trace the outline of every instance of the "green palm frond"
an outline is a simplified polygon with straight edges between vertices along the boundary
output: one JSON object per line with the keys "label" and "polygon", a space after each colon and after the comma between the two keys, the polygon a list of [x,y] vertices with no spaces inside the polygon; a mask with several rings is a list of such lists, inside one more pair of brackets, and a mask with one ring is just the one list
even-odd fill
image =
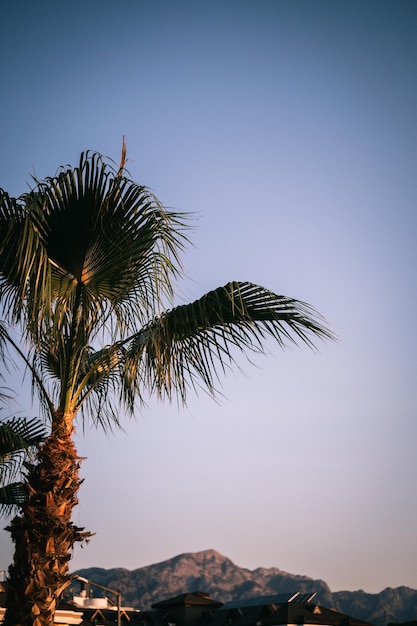
{"label": "green palm frond", "polygon": [[100,425],[106,429],[110,429],[114,426],[120,427],[118,410],[114,407],[119,404],[116,399],[119,395],[120,376],[124,355],[123,342],[117,342],[98,351],[86,350],[83,366],[80,371],[80,377],[77,391],[74,393],[75,411],[81,410],[83,420],[88,416],[96,426]]}
{"label": "green palm frond", "polygon": [[25,194],[19,198],[13,198],[0,189],[0,293],[4,305],[3,309],[8,320],[13,323],[18,322],[25,310],[25,317],[31,320],[31,324],[35,327],[39,319],[39,311],[45,302],[51,302],[47,295],[48,289],[48,265],[44,249],[39,238],[39,233],[34,229],[30,216],[37,204],[32,194]]}
{"label": "green palm frond", "polygon": [[[30,349],[22,348],[12,336],[4,321],[0,320],[0,360],[5,368],[8,369],[10,363],[14,368],[15,364],[10,352],[11,348],[31,374],[32,391],[36,391],[46,414],[51,416],[53,412],[53,404],[51,396],[48,392],[45,382],[44,376],[45,372],[44,368],[39,368],[37,363],[42,352],[42,345],[38,353],[34,347]],[[0,395],[0,400],[5,396],[4,391]]]}
{"label": "green palm frond", "polygon": [[194,302],[177,307],[156,318],[132,338],[126,349],[123,376],[123,397],[132,407],[135,396],[141,395],[141,389],[171,398],[174,391],[185,401],[188,387],[196,388],[202,382],[209,392],[214,393],[219,371],[234,362],[233,350],[262,352],[264,339],[269,336],[275,339],[281,348],[289,342],[294,343],[302,342],[314,349],[314,338],[325,339],[334,338],[315,309],[304,303],[294,299],[277,295],[259,286],[249,283],[231,282],[225,286],[210,292]]}
{"label": "green palm frond", "polygon": [[25,499],[25,490],[22,482],[10,482],[21,476],[23,462],[30,457],[32,451],[46,438],[46,432],[41,422],[36,419],[19,418],[15,417],[0,422],[0,514],[10,515],[16,506],[21,506]]}
{"label": "green palm frond", "polygon": [[25,501],[26,497],[24,488],[22,483],[18,482],[14,483],[11,483],[4,486],[0,486],[0,515],[2,514],[8,517],[15,508],[21,506]]}
{"label": "green palm frond", "polygon": [[40,421],[36,419],[14,417],[0,422],[0,463],[5,457],[9,457],[14,454],[19,453],[39,444],[44,439],[46,434],[44,427]]}

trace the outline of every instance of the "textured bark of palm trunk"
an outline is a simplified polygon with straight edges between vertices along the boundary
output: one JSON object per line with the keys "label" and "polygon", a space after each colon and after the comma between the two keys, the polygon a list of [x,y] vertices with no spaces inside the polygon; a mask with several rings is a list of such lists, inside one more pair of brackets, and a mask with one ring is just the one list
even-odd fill
{"label": "textured bark of palm trunk", "polygon": [[27,483],[28,499],[20,515],[15,517],[8,528],[15,546],[13,565],[9,566],[7,608],[4,626],[51,626],[54,622],[54,616],[58,599],[63,590],[70,584],[69,569],[68,565],[75,543],[86,539],[91,535],[71,522],[72,511],[77,502],[77,496],[80,484],[79,473],[80,462],[72,437],[74,429],[66,427],[62,420],[53,425],[51,434],[40,449],[39,462],[35,465],[28,465]]}

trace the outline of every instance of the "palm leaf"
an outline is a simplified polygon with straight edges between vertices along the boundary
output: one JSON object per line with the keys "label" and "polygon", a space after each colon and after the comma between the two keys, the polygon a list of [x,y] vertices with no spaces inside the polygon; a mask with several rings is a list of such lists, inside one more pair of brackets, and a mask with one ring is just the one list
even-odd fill
{"label": "palm leaf", "polygon": [[124,353],[123,348],[119,342],[96,351],[89,349],[85,351],[83,364],[80,370],[80,375],[78,386],[73,395],[75,411],[81,410],[83,420],[87,417],[97,426],[99,425],[106,429],[110,429],[114,426],[120,427],[119,414],[115,407],[118,403],[110,400],[110,396],[114,401],[119,392],[121,365]]}
{"label": "palm leaf", "polygon": [[16,506],[20,506],[24,503],[26,498],[24,488],[22,483],[16,482],[0,487],[0,512],[7,516],[11,513],[11,509]]}
{"label": "palm leaf", "polygon": [[30,457],[31,450],[36,447],[44,440],[46,433],[42,424],[37,419],[15,418],[0,422],[0,513],[6,515],[10,515],[16,506],[21,506],[26,498],[24,485],[20,482],[10,482],[20,476],[24,460]]}
{"label": "palm leaf", "polygon": [[37,209],[36,198],[31,194],[26,194],[18,198],[12,198],[4,191],[0,189],[0,294],[4,303],[3,310],[7,319],[12,322],[18,322],[24,310],[27,319],[31,321],[31,326],[36,327],[39,317],[39,311],[46,302],[50,302],[48,295],[48,266],[45,252],[30,218],[32,212]]}
{"label": "palm leaf", "polygon": [[44,438],[46,434],[44,427],[37,419],[32,419],[13,417],[0,423],[0,460],[6,456],[28,449],[32,446],[38,445]]}
{"label": "palm leaf", "polygon": [[150,393],[154,392],[171,398],[174,391],[185,401],[188,387],[197,388],[201,383],[213,394],[219,371],[234,362],[233,349],[264,352],[263,343],[267,336],[273,337],[281,348],[290,343],[302,342],[314,349],[314,339],[332,339],[334,335],[324,326],[324,321],[313,307],[294,299],[277,295],[259,286],[249,283],[232,282],[208,293],[193,303],[177,307],[156,318],[132,338],[126,348],[123,377],[123,398],[132,407],[135,395],[141,395],[143,389]]}

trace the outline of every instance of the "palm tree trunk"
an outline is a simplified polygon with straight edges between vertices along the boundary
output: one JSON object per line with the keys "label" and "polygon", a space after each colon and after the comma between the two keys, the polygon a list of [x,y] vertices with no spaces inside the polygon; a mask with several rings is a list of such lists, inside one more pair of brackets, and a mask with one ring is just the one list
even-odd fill
{"label": "palm tree trunk", "polygon": [[4,626],[52,626],[58,599],[63,590],[70,584],[68,565],[75,543],[87,539],[91,534],[77,527],[71,522],[72,510],[77,503],[78,490],[81,483],[79,476],[80,459],[77,454],[72,436],[73,430],[72,422],[56,414],[51,433],[41,448],[37,465],[27,464],[27,500],[20,515],[15,517],[8,528],[15,546],[14,560],[9,568],[7,608]]}

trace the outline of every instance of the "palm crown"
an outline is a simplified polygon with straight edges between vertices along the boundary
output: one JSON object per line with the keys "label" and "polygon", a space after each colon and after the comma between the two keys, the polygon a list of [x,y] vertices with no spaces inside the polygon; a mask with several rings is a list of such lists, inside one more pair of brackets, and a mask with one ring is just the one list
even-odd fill
{"label": "palm crown", "polygon": [[[247,283],[232,282],[205,295],[195,302],[168,310],[165,305],[173,295],[173,280],[181,275],[179,256],[186,242],[187,219],[186,215],[166,210],[149,190],[125,177],[124,158],[118,171],[95,153],[83,153],[78,168],[64,168],[54,177],[38,183],[31,192],[15,200],[3,192],[0,211],[0,230],[4,242],[0,251],[1,293],[9,321],[23,321],[31,348],[32,368],[47,406],[75,414],[87,399],[95,417],[116,419],[116,414],[103,401],[112,389],[133,409],[135,397],[144,398],[144,392],[170,395],[176,390],[185,401],[187,387],[202,383],[213,393],[218,370],[232,359],[232,345],[244,349],[261,349],[264,335],[272,335],[281,344],[298,339],[312,346],[312,337],[330,338],[331,334],[316,311],[304,303],[275,294],[261,287]],[[47,390],[47,379],[55,383],[54,402]]]}

